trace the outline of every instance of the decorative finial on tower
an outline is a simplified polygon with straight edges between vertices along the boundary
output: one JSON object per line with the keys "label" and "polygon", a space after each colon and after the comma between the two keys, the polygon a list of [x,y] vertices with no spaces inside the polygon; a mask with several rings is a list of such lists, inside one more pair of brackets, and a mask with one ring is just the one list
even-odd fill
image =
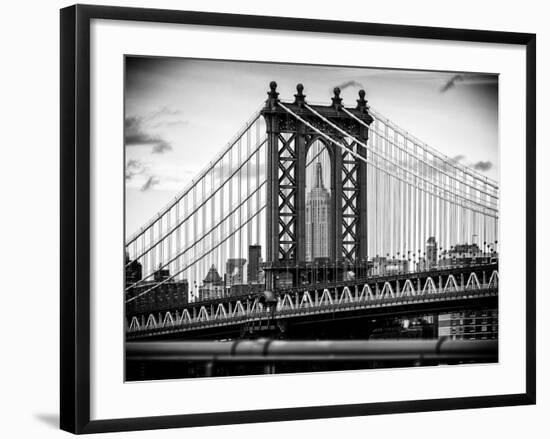
{"label": "decorative finial on tower", "polygon": [[271,81],[269,85],[270,87],[270,92],[268,92],[269,97],[273,98],[277,98],[278,94],[276,91],[277,85],[278,84],[274,81]]}
{"label": "decorative finial on tower", "polygon": [[268,94],[268,98],[266,102],[266,106],[270,107],[271,109],[275,108],[278,101],[278,97],[279,93],[276,91],[277,85],[276,81],[271,81],[269,85],[270,89],[271,90],[266,93]]}
{"label": "decorative finial on tower", "polygon": [[332,99],[332,106],[337,110],[339,110],[342,106],[342,98],[340,98],[340,95],[341,91],[339,87],[335,87],[333,91],[334,93],[334,97],[330,98]]}
{"label": "decorative finial on tower", "polygon": [[361,89],[359,92],[359,98],[357,101],[357,105],[356,109],[362,111],[360,112],[365,112],[370,108],[367,104],[368,101],[365,98],[365,90]]}
{"label": "decorative finial on tower", "polygon": [[293,102],[302,108],[305,103],[305,99],[306,95],[303,94],[303,92],[304,86],[300,83],[296,85],[297,92],[298,93],[294,95],[295,97],[295,102]]}

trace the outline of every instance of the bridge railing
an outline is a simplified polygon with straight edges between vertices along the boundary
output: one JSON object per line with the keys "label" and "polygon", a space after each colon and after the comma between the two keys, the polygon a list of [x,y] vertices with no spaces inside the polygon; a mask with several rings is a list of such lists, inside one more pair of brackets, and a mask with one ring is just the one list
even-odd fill
{"label": "bridge railing", "polygon": [[229,341],[225,342],[209,341],[127,342],[126,347],[126,359],[131,362],[136,361],[170,362],[191,361],[241,362],[272,362],[315,361],[335,362],[340,361],[396,361],[413,360],[447,362],[468,361],[496,361],[498,357],[498,340],[453,340],[447,337],[436,339],[391,340],[301,341],[287,341],[267,339]]}
{"label": "bridge railing", "polygon": [[145,333],[169,333],[175,331],[185,331],[211,327],[231,325],[250,322],[285,318],[313,313],[317,314],[374,308],[386,308],[394,306],[406,306],[420,303],[458,300],[494,296],[499,293],[495,285],[488,283],[477,286],[455,286],[446,291],[438,288],[433,293],[397,295],[382,291],[377,295],[369,295],[365,290],[361,291],[361,295],[351,294],[345,295],[343,290],[338,298],[337,292],[325,291],[308,300],[304,300],[304,295],[292,297],[288,295],[279,299],[277,304],[270,307],[264,306],[257,297],[252,303],[243,304],[240,300],[232,309],[220,304],[216,307],[208,307],[202,306],[192,314],[185,308],[181,314],[165,313],[163,317],[151,315],[145,320],[140,321],[134,317],[128,326],[127,333],[130,338]]}

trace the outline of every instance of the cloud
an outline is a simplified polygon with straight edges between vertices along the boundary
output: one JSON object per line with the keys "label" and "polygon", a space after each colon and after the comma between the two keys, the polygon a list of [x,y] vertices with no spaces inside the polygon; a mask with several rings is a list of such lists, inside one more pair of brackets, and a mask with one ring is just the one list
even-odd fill
{"label": "cloud", "polygon": [[168,107],[169,106],[163,106],[143,118],[152,128],[167,127],[171,127],[188,124],[186,120],[182,119],[182,111]]}
{"label": "cloud", "polygon": [[166,106],[162,106],[157,110],[149,114],[146,118],[149,120],[154,120],[159,118],[163,116],[178,116],[182,114],[183,113],[179,110],[170,108],[171,107]]}
{"label": "cloud", "polygon": [[135,159],[131,159],[126,163],[125,172],[125,179],[129,181],[130,180],[134,178],[136,176],[142,174],[146,171],[146,168],[143,163],[139,160]]}
{"label": "cloud", "polygon": [[144,126],[144,119],[139,117],[125,117],[125,146],[133,146],[152,145],[152,153],[162,153],[172,149],[172,145],[159,135],[147,133]]}
{"label": "cloud", "polygon": [[470,166],[472,166],[475,169],[481,171],[485,171],[489,170],[493,167],[493,163],[490,161],[479,161]]}
{"label": "cloud", "polygon": [[441,94],[447,91],[455,86],[457,82],[463,81],[464,77],[464,75],[457,74],[447,81],[440,90]]}
{"label": "cloud", "polygon": [[180,110],[171,108],[167,106],[163,106],[143,116],[129,116],[125,118],[125,146],[140,146],[147,145],[152,147],[151,152],[157,154],[161,154],[169,151],[173,149],[171,143],[165,139],[162,135],[158,134],[155,130],[162,127],[172,127],[188,123],[181,118],[182,113]]}
{"label": "cloud", "polygon": [[440,92],[444,93],[453,88],[459,83],[463,83],[469,85],[488,85],[497,84],[498,79],[496,75],[492,74],[457,74],[453,76],[441,87]]}
{"label": "cloud", "polygon": [[351,80],[344,82],[337,86],[338,88],[339,86],[340,90],[344,90],[346,88],[353,86],[364,88],[363,84],[362,84],[359,82],[354,80]]}
{"label": "cloud", "polygon": [[[469,160],[464,154],[460,154],[443,161],[434,157],[432,160],[432,162],[435,166],[440,168],[444,171],[452,171],[455,165],[459,163],[462,165],[475,170],[483,172],[488,171],[494,167],[494,163],[488,160],[486,161],[479,161],[474,163]],[[408,166],[407,162],[403,161],[401,164],[404,166]]]}
{"label": "cloud", "polygon": [[[494,164],[490,161],[477,161],[479,162],[471,163],[464,163],[469,167],[479,171],[487,171],[493,168]],[[467,158],[465,155],[460,154],[453,157],[450,160],[455,163],[462,163],[466,162]]]}
{"label": "cloud", "polygon": [[151,189],[160,183],[160,180],[155,176],[150,176],[147,180],[143,185],[140,190],[143,192],[147,191]]}
{"label": "cloud", "polygon": [[125,172],[126,188],[145,192],[150,190],[171,191],[181,191],[187,180],[181,176],[195,176],[196,171],[188,169],[182,169],[181,165],[171,163],[170,161],[164,160],[160,164],[158,160],[149,162],[133,158],[126,161]]}
{"label": "cloud", "polygon": [[172,150],[172,146],[167,142],[159,138],[158,143],[157,143],[153,146],[152,151],[154,153],[161,154],[168,151]]}

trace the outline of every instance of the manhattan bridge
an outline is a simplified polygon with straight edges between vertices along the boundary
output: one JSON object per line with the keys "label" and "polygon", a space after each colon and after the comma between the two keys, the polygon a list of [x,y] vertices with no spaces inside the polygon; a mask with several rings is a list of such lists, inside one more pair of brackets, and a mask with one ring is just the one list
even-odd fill
{"label": "manhattan bridge", "polygon": [[[431,316],[432,321],[466,310],[486,319],[496,312],[498,300],[498,254],[499,190],[498,183],[432,148],[369,106],[361,89],[355,103],[345,103],[337,87],[329,105],[309,103],[300,83],[292,101],[280,100],[276,82],[270,82],[267,100],[245,125],[179,195],[126,241],[126,336],[129,341],[204,339],[223,340],[261,337],[315,339],[345,338],[344,334],[365,339],[376,335],[376,327],[366,324],[351,325],[353,321]],[[449,327],[438,334],[451,335]],[[493,323],[493,339],[498,330]]]}

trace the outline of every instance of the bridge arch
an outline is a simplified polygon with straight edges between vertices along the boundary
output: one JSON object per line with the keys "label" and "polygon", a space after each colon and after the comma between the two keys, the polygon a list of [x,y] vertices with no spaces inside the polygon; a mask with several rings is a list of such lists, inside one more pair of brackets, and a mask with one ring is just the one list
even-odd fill
{"label": "bridge arch", "polygon": [[[330,230],[334,233],[330,246],[329,257],[334,264],[334,278],[344,270],[339,265],[356,263],[367,258],[366,176],[366,163],[360,157],[366,157],[366,151],[358,147],[357,140],[368,141],[368,125],[374,120],[368,113],[363,91],[356,107],[350,115],[342,111],[342,101],[339,88],[335,88],[332,106],[310,106],[306,104],[302,85],[298,84],[294,103],[283,106],[278,99],[277,84],[272,81],[265,106],[261,113],[265,120],[267,136],[266,259],[266,288],[273,291],[289,285],[298,286],[305,271],[307,273],[306,191],[306,170],[308,163],[308,152],[317,145],[323,144],[330,158],[331,188]],[[331,141],[321,138],[316,127],[319,123],[311,111],[316,112],[346,128],[353,137],[349,139],[326,124],[321,128],[331,134],[331,138],[347,144],[345,151]],[[289,117],[288,109],[298,117]]]}

